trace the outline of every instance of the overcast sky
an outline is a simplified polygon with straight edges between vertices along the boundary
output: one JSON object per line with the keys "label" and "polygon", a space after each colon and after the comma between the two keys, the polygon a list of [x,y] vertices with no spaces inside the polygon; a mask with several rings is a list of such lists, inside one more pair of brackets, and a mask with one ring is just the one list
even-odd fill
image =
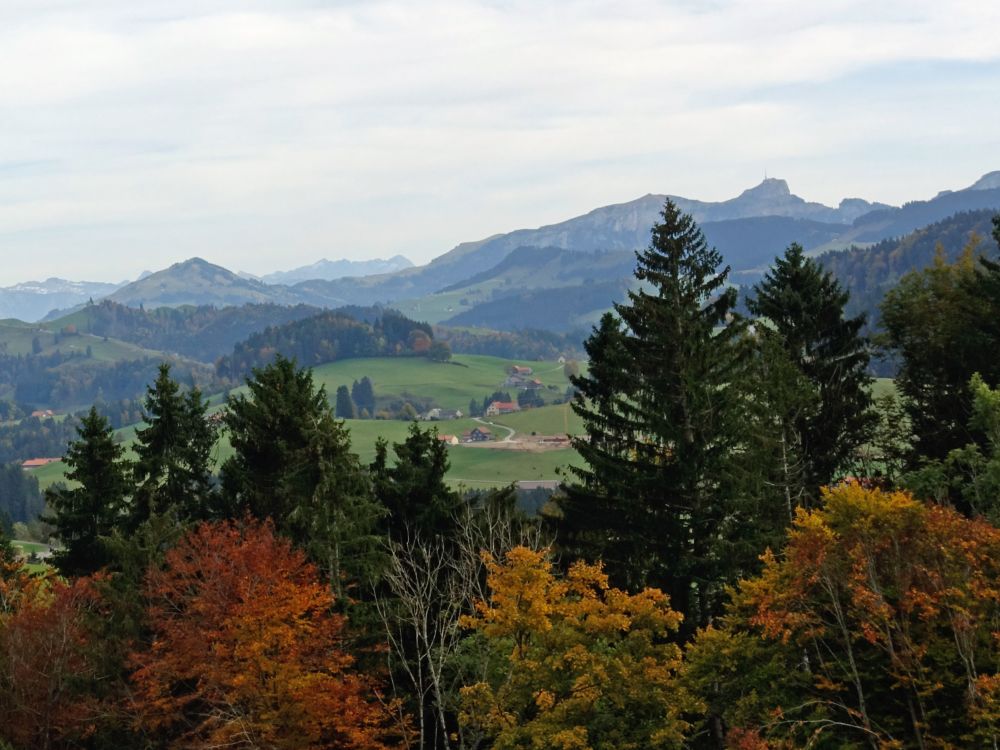
{"label": "overcast sky", "polygon": [[712,200],[730,198],[767,175],[787,178],[794,193],[831,204],[852,196],[897,203],[967,186],[1000,163],[1000,3],[987,0],[775,0],[579,1],[515,0],[321,1],[275,0],[0,0],[0,284],[52,276],[96,280],[122,280],[197,255],[234,269],[261,273],[339,257],[360,259],[401,253],[421,263],[468,239],[553,222],[654,191]]}

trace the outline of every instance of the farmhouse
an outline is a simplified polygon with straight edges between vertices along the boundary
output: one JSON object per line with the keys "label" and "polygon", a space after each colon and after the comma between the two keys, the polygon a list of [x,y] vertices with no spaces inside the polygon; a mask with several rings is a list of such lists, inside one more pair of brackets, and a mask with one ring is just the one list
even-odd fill
{"label": "farmhouse", "polygon": [[42,419],[45,418],[50,418],[55,416],[53,410],[36,410],[31,412],[30,417]]}
{"label": "farmhouse", "polygon": [[493,401],[487,408],[485,412],[485,416],[497,416],[519,411],[521,409],[516,402],[507,402]]}
{"label": "farmhouse", "polygon": [[44,458],[34,458],[23,461],[22,466],[23,469],[32,469],[41,467],[61,460],[61,458],[46,457]]}
{"label": "farmhouse", "polygon": [[458,437],[454,435],[443,434],[436,436],[439,441],[449,445],[458,445],[459,441]]}
{"label": "farmhouse", "polygon": [[504,382],[503,387],[510,388],[517,388],[523,390],[536,390],[544,387],[542,382],[536,378],[532,378],[520,375],[513,374],[508,376]]}
{"label": "farmhouse", "polygon": [[467,443],[472,442],[482,442],[492,440],[492,433],[488,428],[482,427],[477,427],[464,432],[462,436],[462,441]]}
{"label": "farmhouse", "polygon": [[529,376],[533,374],[533,370],[531,367],[512,365],[509,369],[510,374],[514,375],[525,376]]}

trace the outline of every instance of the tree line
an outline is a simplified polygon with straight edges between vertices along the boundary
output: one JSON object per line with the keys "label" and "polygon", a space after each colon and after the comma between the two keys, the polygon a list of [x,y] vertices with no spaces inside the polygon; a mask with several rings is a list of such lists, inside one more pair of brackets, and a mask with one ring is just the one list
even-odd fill
{"label": "tree line", "polygon": [[404,442],[380,445],[367,467],[351,452],[349,435],[308,373],[281,356],[252,372],[246,394],[230,398],[220,421],[234,451],[213,478],[214,427],[199,393],[173,382],[166,367],[149,389],[134,461],[125,457],[99,413],[88,414],[67,459],[76,485],[49,493],[48,502],[63,546],[54,561],[61,575],[32,576],[5,554],[0,582],[0,735],[14,747],[537,748],[791,748],[995,746],[1000,724],[1000,561],[996,477],[1000,397],[988,354],[1000,340],[1000,264],[968,255],[906,276],[884,302],[885,346],[901,359],[897,396],[873,398],[863,317],[844,316],[848,294],[796,245],[789,248],[749,297],[750,317],[735,314],[736,294],[696,224],[668,201],[638,262],[636,290],[601,321],[587,341],[587,374],[574,375],[574,406],[587,431],[575,444],[584,461],[537,518],[518,515],[511,490],[462,496],[447,484],[448,452],[435,435],[414,425]]}
{"label": "tree line", "polygon": [[344,359],[365,357],[426,355],[432,346],[433,332],[429,325],[411,320],[393,310],[383,310],[370,322],[358,319],[339,311],[328,311],[280,326],[271,326],[237,344],[231,354],[220,359],[216,365],[218,376],[231,381],[238,381],[251,373],[253,369],[269,364],[278,352],[308,366]]}

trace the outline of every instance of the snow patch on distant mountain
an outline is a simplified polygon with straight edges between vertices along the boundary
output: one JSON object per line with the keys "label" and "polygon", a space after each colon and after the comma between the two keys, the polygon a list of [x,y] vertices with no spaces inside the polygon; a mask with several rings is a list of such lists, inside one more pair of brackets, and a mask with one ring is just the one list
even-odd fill
{"label": "snow patch on distant mountain", "polygon": [[84,303],[91,299],[96,300],[112,293],[127,283],[83,282],[50,277],[44,281],[27,281],[0,289],[0,318],[14,318],[28,322],[34,322],[44,318],[51,310],[71,308]]}

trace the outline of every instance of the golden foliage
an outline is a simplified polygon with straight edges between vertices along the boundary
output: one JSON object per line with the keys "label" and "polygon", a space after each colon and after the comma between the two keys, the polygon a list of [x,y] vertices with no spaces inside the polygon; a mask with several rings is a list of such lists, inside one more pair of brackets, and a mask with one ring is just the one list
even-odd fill
{"label": "golden foliage", "polygon": [[494,748],[557,748],[561,750],[582,750],[679,747],[686,725],[679,715],[694,704],[677,684],[676,673],[682,656],[678,647],[664,639],[679,626],[681,616],[670,608],[666,595],[652,588],[633,595],[610,586],[601,566],[575,562],[563,578],[555,573],[546,552],[516,546],[500,561],[485,555],[491,599],[477,603],[477,616],[466,618],[464,625],[484,635],[491,647],[506,655],[507,672],[492,683],[482,682],[463,689],[462,721],[483,729],[494,738]]}

